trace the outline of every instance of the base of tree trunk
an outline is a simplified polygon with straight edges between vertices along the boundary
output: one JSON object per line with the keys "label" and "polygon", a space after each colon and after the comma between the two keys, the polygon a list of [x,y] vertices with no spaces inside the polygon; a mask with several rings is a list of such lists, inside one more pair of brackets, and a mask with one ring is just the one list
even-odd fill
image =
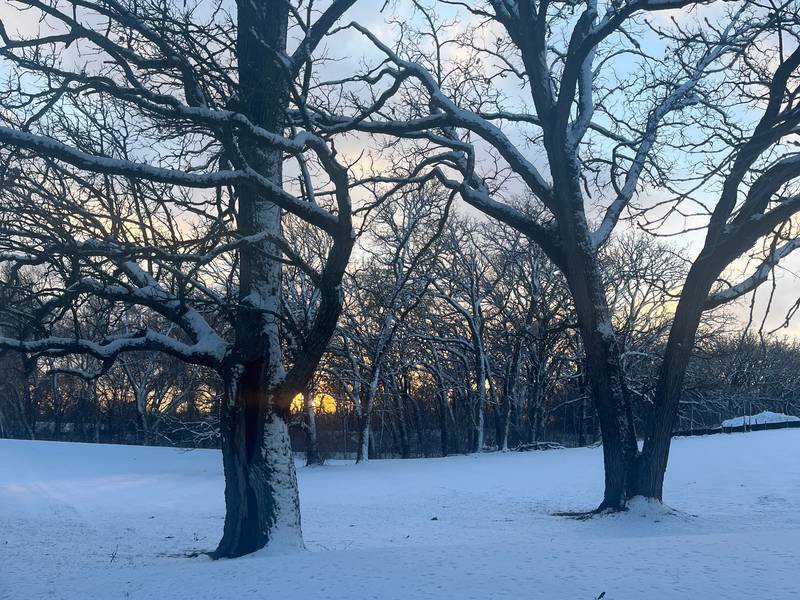
{"label": "base of tree trunk", "polygon": [[306,466],[320,466],[324,465],[325,459],[321,456],[319,452],[313,452],[315,453],[307,452],[306,455]]}
{"label": "base of tree trunk", "polygon": [[276,413],[269,411],[265,418],[262,440],[255,451],[248,455],[241,418],[235,414],[228,415],[222,429],[223,455],[226,483],[226,514],[222,538],[216,550],[209,554],[213,559],[238,557],[258,551],[279,554],[284,554],[304,549],[301,528],[297,482],[287,422]]}
{"label": "base of tree trunk", "polygon": [[598,516],[610,514],[615,514],[628,511],[627,503],[620,505],[618,504],[608,505],[604,502],[594,509],[587,511],[565,511],[553,513],[553,516],[557,516],[577,519],[580,520],[586,520]]}
{"label": "base of tree trunk", "polygon": [[634,477],[629,484],[629,497],[640,496],[661,502],[663,495],[663,484],[666,467],[666,458],[659,460],[652,457],[652,455],[646,453],[639,456],[636,472]]}

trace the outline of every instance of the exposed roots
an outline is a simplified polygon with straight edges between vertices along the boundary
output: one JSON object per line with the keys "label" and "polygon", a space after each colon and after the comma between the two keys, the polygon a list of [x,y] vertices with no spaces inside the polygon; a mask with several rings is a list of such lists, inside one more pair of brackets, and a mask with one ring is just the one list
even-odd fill
{"label": "exposed roots", "polygon": [[583,521],[591,519],[597,516],[614,514],[624,512],[629,509],[626,507],[610,507],[602,504],[597,508],[590,511],[561,511],[552,513],[553,516],[568,518]]}

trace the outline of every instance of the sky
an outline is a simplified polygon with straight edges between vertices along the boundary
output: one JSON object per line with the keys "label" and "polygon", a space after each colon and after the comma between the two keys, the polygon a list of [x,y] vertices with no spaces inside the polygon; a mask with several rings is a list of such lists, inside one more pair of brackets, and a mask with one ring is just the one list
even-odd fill
{"label": "sky", "polygon": [[[384,3],[371,0],[359,0],[342,22],[356,21],[366,26],[382,40],[389,43],[396,39],[399,25],[388,21],[396,16],[403,25],[420,24],[420,15],[413,10],[410,2],[393,0],[382,14],[378,9]],[[365,61],[374,62],[380,54],[354,29],[345,29],[337,33],[324,43],[325,52],[340,59],[327,65],[326,78],[335,78],[349,75]],[[786,260],[776,272],[777,285],[766,329],[774,328],[782,322],[787,311],[800,295],[800,288],[797,274],[800,270],[800,255]],[[9,33],[32,30],[38,26],[34,12],[21,13],[14,9],[14,1],[0,3],[0,17]],[[526,90],[520,90],[513,78],[501,80],[504,93],[515,108],[523,109],[530,105]],[[672,242],[689,258],[696,254],[702,242],[702,235],[695,233],[672,237]],[[365,145],[373,145],[361,138],[352,137],[339,143],[338,148],[343,155],[354,157],[362,154]],[[664,51],[665,43],[656,35],[637,28],[642,46],[650,52],[657,54]],[[725,3],[717,2],[703,8],[702,16],[717,24],[724,21]],[[462,30],[468,22],[462,11],[451,8],[440,9],[444,18],[453,22],[452,30]],[[770,290],[769,282],[758,292],[755,311],[756,323],[760,322]],[[615,61],[615,70],[622,74],[635,72],[638,67],[634,59],[624,55]],[[539,148],[529,144],[523,149],[529,160],[542,167],[545,174],[547,170]],[[670,11],[653,15],[650,21],[666,26],[672,18],[686,19],[682,12]],[[744,323],[748,319],[749,306],[746,301],[731,308]],[[637,202],[645,204],[660,197],[658,190],[644,190]],[[788,328],[781,331],[793,337],[800,336],[800,319],[794,319]],[[618,227],[620,231],[636,227],[633,222],[625,222]],[[509,136],[513,139],[517,132],[507,127]],[[670,226],[679,231],[681,224],[673,222]],[[713,196],[707,195],[708,202],[713,203]],[[516,140],[523,146],[523,142],[517,134]],[[0,60],[0,75],[4,67]]]}

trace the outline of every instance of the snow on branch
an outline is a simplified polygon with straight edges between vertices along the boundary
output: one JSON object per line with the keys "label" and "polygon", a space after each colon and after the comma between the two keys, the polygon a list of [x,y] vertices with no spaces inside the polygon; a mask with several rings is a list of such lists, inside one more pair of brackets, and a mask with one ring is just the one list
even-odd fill
{"label": "snow on branch", "polygon": [[751,275],[737,284],[718,292],[710,294],[705,304],[705,310],[712,309],[736,299],[754,290],[765,281],[778,263],[784,258],[800,247],[800,236],[772,250],[767,257]]}
{"label": "snow on branch", "polygon": [[[279,185],[250,167],[246,167],[240,170],[222,170],[210,172],[191,172],[155,166],[148,164],[87,153],[72,147],[52,138],[0,126],[0,142],[20,148],[30,150],[48,158],[61,161],[81,169],[104,174],[119,175],[192,188],[213,188],[229,185],[250,185],[259,189],[268,194],[282,208],[327,231],[338,231],[339,223],[336,216],[315,204],[301,201],[287,192]],[[310,135],[300,139],[311,140]]]}
{"label": "snow on branch", "polygon": [[150,329],[146,329],[138,333],[120,336],[110,336],[98,341],[79,338],[52,336],[31,340],[21,340],[10,337],[0,337],[0,348],[30,354],[53,356],[61,356],[75,354],[89,355],[103,361],[109,361],[126,352],[149,350],[162,352],[179,358],[190,363],[208,366],[216,366],[223,355],[224,349],[210,343],[206,338],[194,344],[183,343],[173,338]]}
{"label": "snow on branch", "polygon": [[472,131],[491,144],[522,178],[530,188],[546,204],[551,201],[551,188],[535,166],[525,157],[508,137],[497,126],[475,113],[460,108],[442,92],[436,80],[430,72],[418,63],[402,59],[399,55],[382,42],[370,30],[353,21],[350,26],[358,31],[368,39],[395,64],[421,82],[428,92],[432,106],[446,114],[455,125]]}

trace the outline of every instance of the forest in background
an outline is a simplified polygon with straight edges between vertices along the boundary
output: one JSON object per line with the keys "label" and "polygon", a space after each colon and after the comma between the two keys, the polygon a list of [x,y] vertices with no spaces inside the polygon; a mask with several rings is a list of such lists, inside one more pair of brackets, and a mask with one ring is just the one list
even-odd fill
{"label": "forest in background", "polygon": [[[434,201],[421,195],[388,201],[375,217],[345,282],[346,303],[337,331],[307,392],[296,397],[292,406],[292,438],[295,451],[307,453],[310,463],[330,458],[358,458],[366,434],[369,458],[438,456],[487,450],[590,445],[600,442],[600,432],[586,380],[583,352],[564,280],[537,247],[507,226],[458,215],[445,224],[427,212]],[[27,364],[14,351],[4,351],[0,401],[0,437],[192,447],[219,447],[219,407],[223,394],[219,380],[213,372],[152,352],[131,353],[97,378],[86,381],[69,371],[85,368],[84,361],[72,357]],[[685,432],[718,427],[723,420],[764,411],[794,415],[800,413],[800,347],[794,340],[752,324],[747,329],[730,311],[705,319],[674,431]],[[614,313],[615,327],[622,341],[628,387],[633,392],[637,420],[648,419],[656,370],[674,307],[674,292],[686,274],[681,249],[638,233],[616,237],[605,249],[602,263]],[[307,323],[311,289],[301,270],[285,267],[287,327],[302,329]],[[111,331],[136,319],[131,310],[112,312],[88,305],[80,317],[99,330]],[[312,258],[314,247],[303,249]]]}

